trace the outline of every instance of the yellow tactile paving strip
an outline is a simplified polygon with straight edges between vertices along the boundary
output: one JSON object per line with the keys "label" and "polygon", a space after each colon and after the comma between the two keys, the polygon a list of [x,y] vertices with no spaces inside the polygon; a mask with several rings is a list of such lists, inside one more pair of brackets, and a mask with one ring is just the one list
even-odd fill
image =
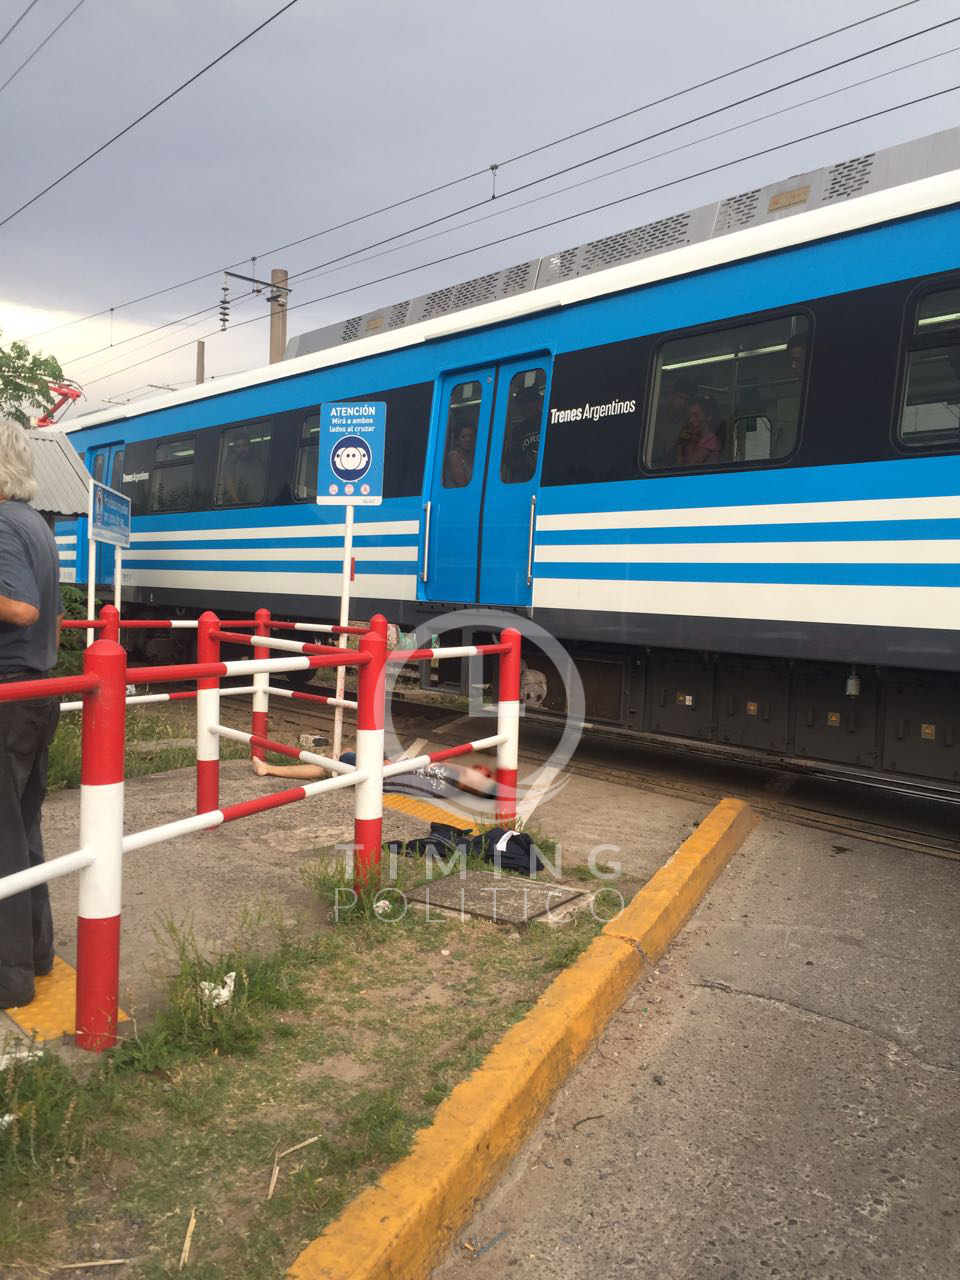
{"label": "yellow tactile paving strip", "polygon": [[384,795],[383,802],[384,806],[428,822],[440,822],[467,830],[473,830],[473,823],[458,814],[412,796],[391,794]]}
{"label": "yellow tactile paving strip", "polygon": [[[53,1041],[75,1033],[76,970],[57,955],[51,974],[36,979],[36,996],[29,1005],[6,1009],[6,1013],[21,1030],[39,1042]],[[128,1019],[128,1015],[121,1010],[118,1014],[120,1022]]]}

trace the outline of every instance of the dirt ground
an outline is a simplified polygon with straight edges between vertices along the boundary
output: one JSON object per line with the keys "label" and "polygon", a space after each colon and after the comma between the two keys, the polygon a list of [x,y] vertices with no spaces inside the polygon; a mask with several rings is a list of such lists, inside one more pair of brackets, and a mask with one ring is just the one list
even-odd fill
{"label": "dirt ground", "polygon": [[[205,832],[189,835],[127,855],[124,866],[121,966],[121,1003],[129,1012],[150,1011],[165,978],[161,958],[170,954],[161,935],[165,918],[189,926],[204,949],[217,949],[235,935],[239,915],[256,910],[288,922],[301,919],[314,928],[321,922],[317,901],[302,882],[297,869],[320,850],[352,838],[353,798],[346,791],[285,806]],[[126,783],[126,832],[141,830],[190,815],[194,798],[194,770],[184,769],[138,778]],[[48,859],[78,848],[79,790],[65,790],[47,797],[42,824]],[[51,883],[57,953],[75,963],[77,890],[76,877],[64,877]],[[249,763],[231,760],[221,765],[221,802],[229,804],[294,785],[288,781],[254,778]],[[400,813],[385,812],[384,838],[408,838],[423,831],[423,824]]]}
{"label": "dirt ground", "polygon": [[[320,919],[316,899],[303,885],[297,869],[319,851],[352,839],[353,799],[345,790],[280,808],[206,832],[189,835],[126,856],[124,869],[121,980],[122,1004],[129,1011],[149,1012],[165,977],[161,958],[170,951],[157,936],[166,918],[189,924],[202,947],[215,949],[235,934],[238,915],[256,909],[288,921],[302,919],[315,928]],[[528,826],[560,843],[561,870],[586,862],[594,850],[598,864],[620,864],[623,873],[641,881],[650,877],[705,814],[709,806],[575,775],[547,795],[531,815]],[[194,771],[184,768],[127,781],[125,830],[129,833],[183,817],[193,812]],[[50,859],[78,848],[79,791],[65,789],[47,797],[43,818],[45,849]],[[57,952],[73,964],[75,959],[77,886],[72,875],[51,883]],[[221,800],[225,805],[292,785],[288,780],[256,779],[246,761],[227,761],[221,765]],[[385,807],[384,839],[405,839],[425,833],[423,822]],[[536,761],[521,762],[529,775]]]}

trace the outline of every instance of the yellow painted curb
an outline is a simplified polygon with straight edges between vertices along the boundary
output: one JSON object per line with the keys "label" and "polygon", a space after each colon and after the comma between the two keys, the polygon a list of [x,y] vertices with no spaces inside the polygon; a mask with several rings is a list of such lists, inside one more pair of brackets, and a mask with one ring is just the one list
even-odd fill
{"label": "yellow painted curb", "polygon": [[583,954],[548,987],[533,1009],[498,1042],[479,1069],[459,1084],[437,1110],[433,1123],[417,1135],[410,1155],[387,1170],[377,1184],[360,1194],[332,1224],[300,1254],[286,1274],[293,1280],[424,1280],[481,1198],[523,1144],[555,1092],[619,1006],[646,966],[661,955],[723,866],[756,823],[752,813],[744,803],[725,799]]}
{"label": "yellow painted curb", "polygon": [[719,802],[698,827],[616,918],[604,927],[604,935],[622,939],[640,948],[646,960],[651,963],[660,958],[726,863],[759,820],[745,802],[728,798]]}

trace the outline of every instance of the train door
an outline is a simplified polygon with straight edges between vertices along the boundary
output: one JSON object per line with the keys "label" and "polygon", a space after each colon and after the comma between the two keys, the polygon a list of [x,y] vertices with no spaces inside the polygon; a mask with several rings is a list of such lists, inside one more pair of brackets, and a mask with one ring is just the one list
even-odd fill
{"label": "train door", "polygon": [[430,491],[424,514],[424,547],[421,565],[421,586],[424,599],[449,602],[472,602],[475,598],[478,565],[479,533],[496,373],[493,367],[476,369],[445,377],[441,389],[438,447],[434,459]]}
{"label": "train door", "polygon": [[[121,492],[122,484],[124,448],[122,441],[109,444],[94,447],[87,451],[86,465],[93,479]],[[96,569],[96,584],[103,586],[112,586],[114,575],[114,550],[112,545],[97,544]],[[87,536],[85,520],[82,535],[85,544]]]}
{"label": "train door", "polygon": [[446,377],[441,390],[440,430],[425,515],[424,555],[421,564],[421,598],[439,602],[523,606],[532,599],[532,541],[542,424],[549,387],[549,361],[544,355]]}
{"label": "train door", "polygon": [[549,365],[545,356],[499,366],[496,399],[487,468],[480,541],[478,599],[479,604],[525,606],[532,602],[533,540],[541,437],[548,386]]}

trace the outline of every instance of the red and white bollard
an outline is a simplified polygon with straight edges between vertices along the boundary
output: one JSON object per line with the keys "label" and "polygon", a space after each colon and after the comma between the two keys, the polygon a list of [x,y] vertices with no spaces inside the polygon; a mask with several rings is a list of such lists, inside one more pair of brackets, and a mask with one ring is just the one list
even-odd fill
{"label": "red and white bollard", "polygon": [[[209,812],[219,808],[219,772],[220,742],[219,735],[211,730],[220,723],[219,677],[198,677],[196,706],[197,758],[196,814]],[[220,642],[213,633],[219,629],[220,623],[216,615],[207,610],[198,619],[197,642],[197,663],[215,663],[220,661]]]}
{"label": "red and white bollard", "polygon": [[501,632],[500,643],[509,646],[508,651],[500,656],[499,673],[498,734],[505,736],[497,750],[497,821],[513,824],[516,820],[521,672],[521,635],[516,629],[508,628]]}
{"label": "red and white bollard", "polygon": [[[252,698],[251,733],[256,736],[268,737],[269,689],[269,672],[255,673],[252,679],[254,691]],[[269,610],[262,608],[255,612],[255,635],[269,637],[271,633],[271,615]],[[254,645],[252,651],[254,659],[269,659],[272,651],[266,647]],[[265,748],[251,745],[251,756],[255,758],[265,758]]]}
{"label": "red and white bollard", "polygon": [[106,603],[100,610],[99,618],[103,622],[103,626],[100,630],[98,638],[120,644],[120,615],[115,606]]}
{"label": "red and white bollard", "polygon": [[122,647],[110,640],[98,640],[84,651],[84,673],[96,675],[99,687],[85,695],[83,708],[80,819],[81,848],[94,855],[96,861],[80,872],[77,946],[76,1047],[99,1052],[116,1044],[119,980],[124,785],[126,657]]}
{"label": "red and white bollard", "polygon": [[356,769],[367,773],[367,778],[355,786],[355,828],[354,832],[356,889],[359,893],[372,877],[375,881],[379,871],[382,841],[382,777],[384,753],[385,679],[387,649],[387,621],[379,613],[371,619],[369,632],[360,639],[359,654],[369,656],[369,661],[359,666],[357,704]]}

